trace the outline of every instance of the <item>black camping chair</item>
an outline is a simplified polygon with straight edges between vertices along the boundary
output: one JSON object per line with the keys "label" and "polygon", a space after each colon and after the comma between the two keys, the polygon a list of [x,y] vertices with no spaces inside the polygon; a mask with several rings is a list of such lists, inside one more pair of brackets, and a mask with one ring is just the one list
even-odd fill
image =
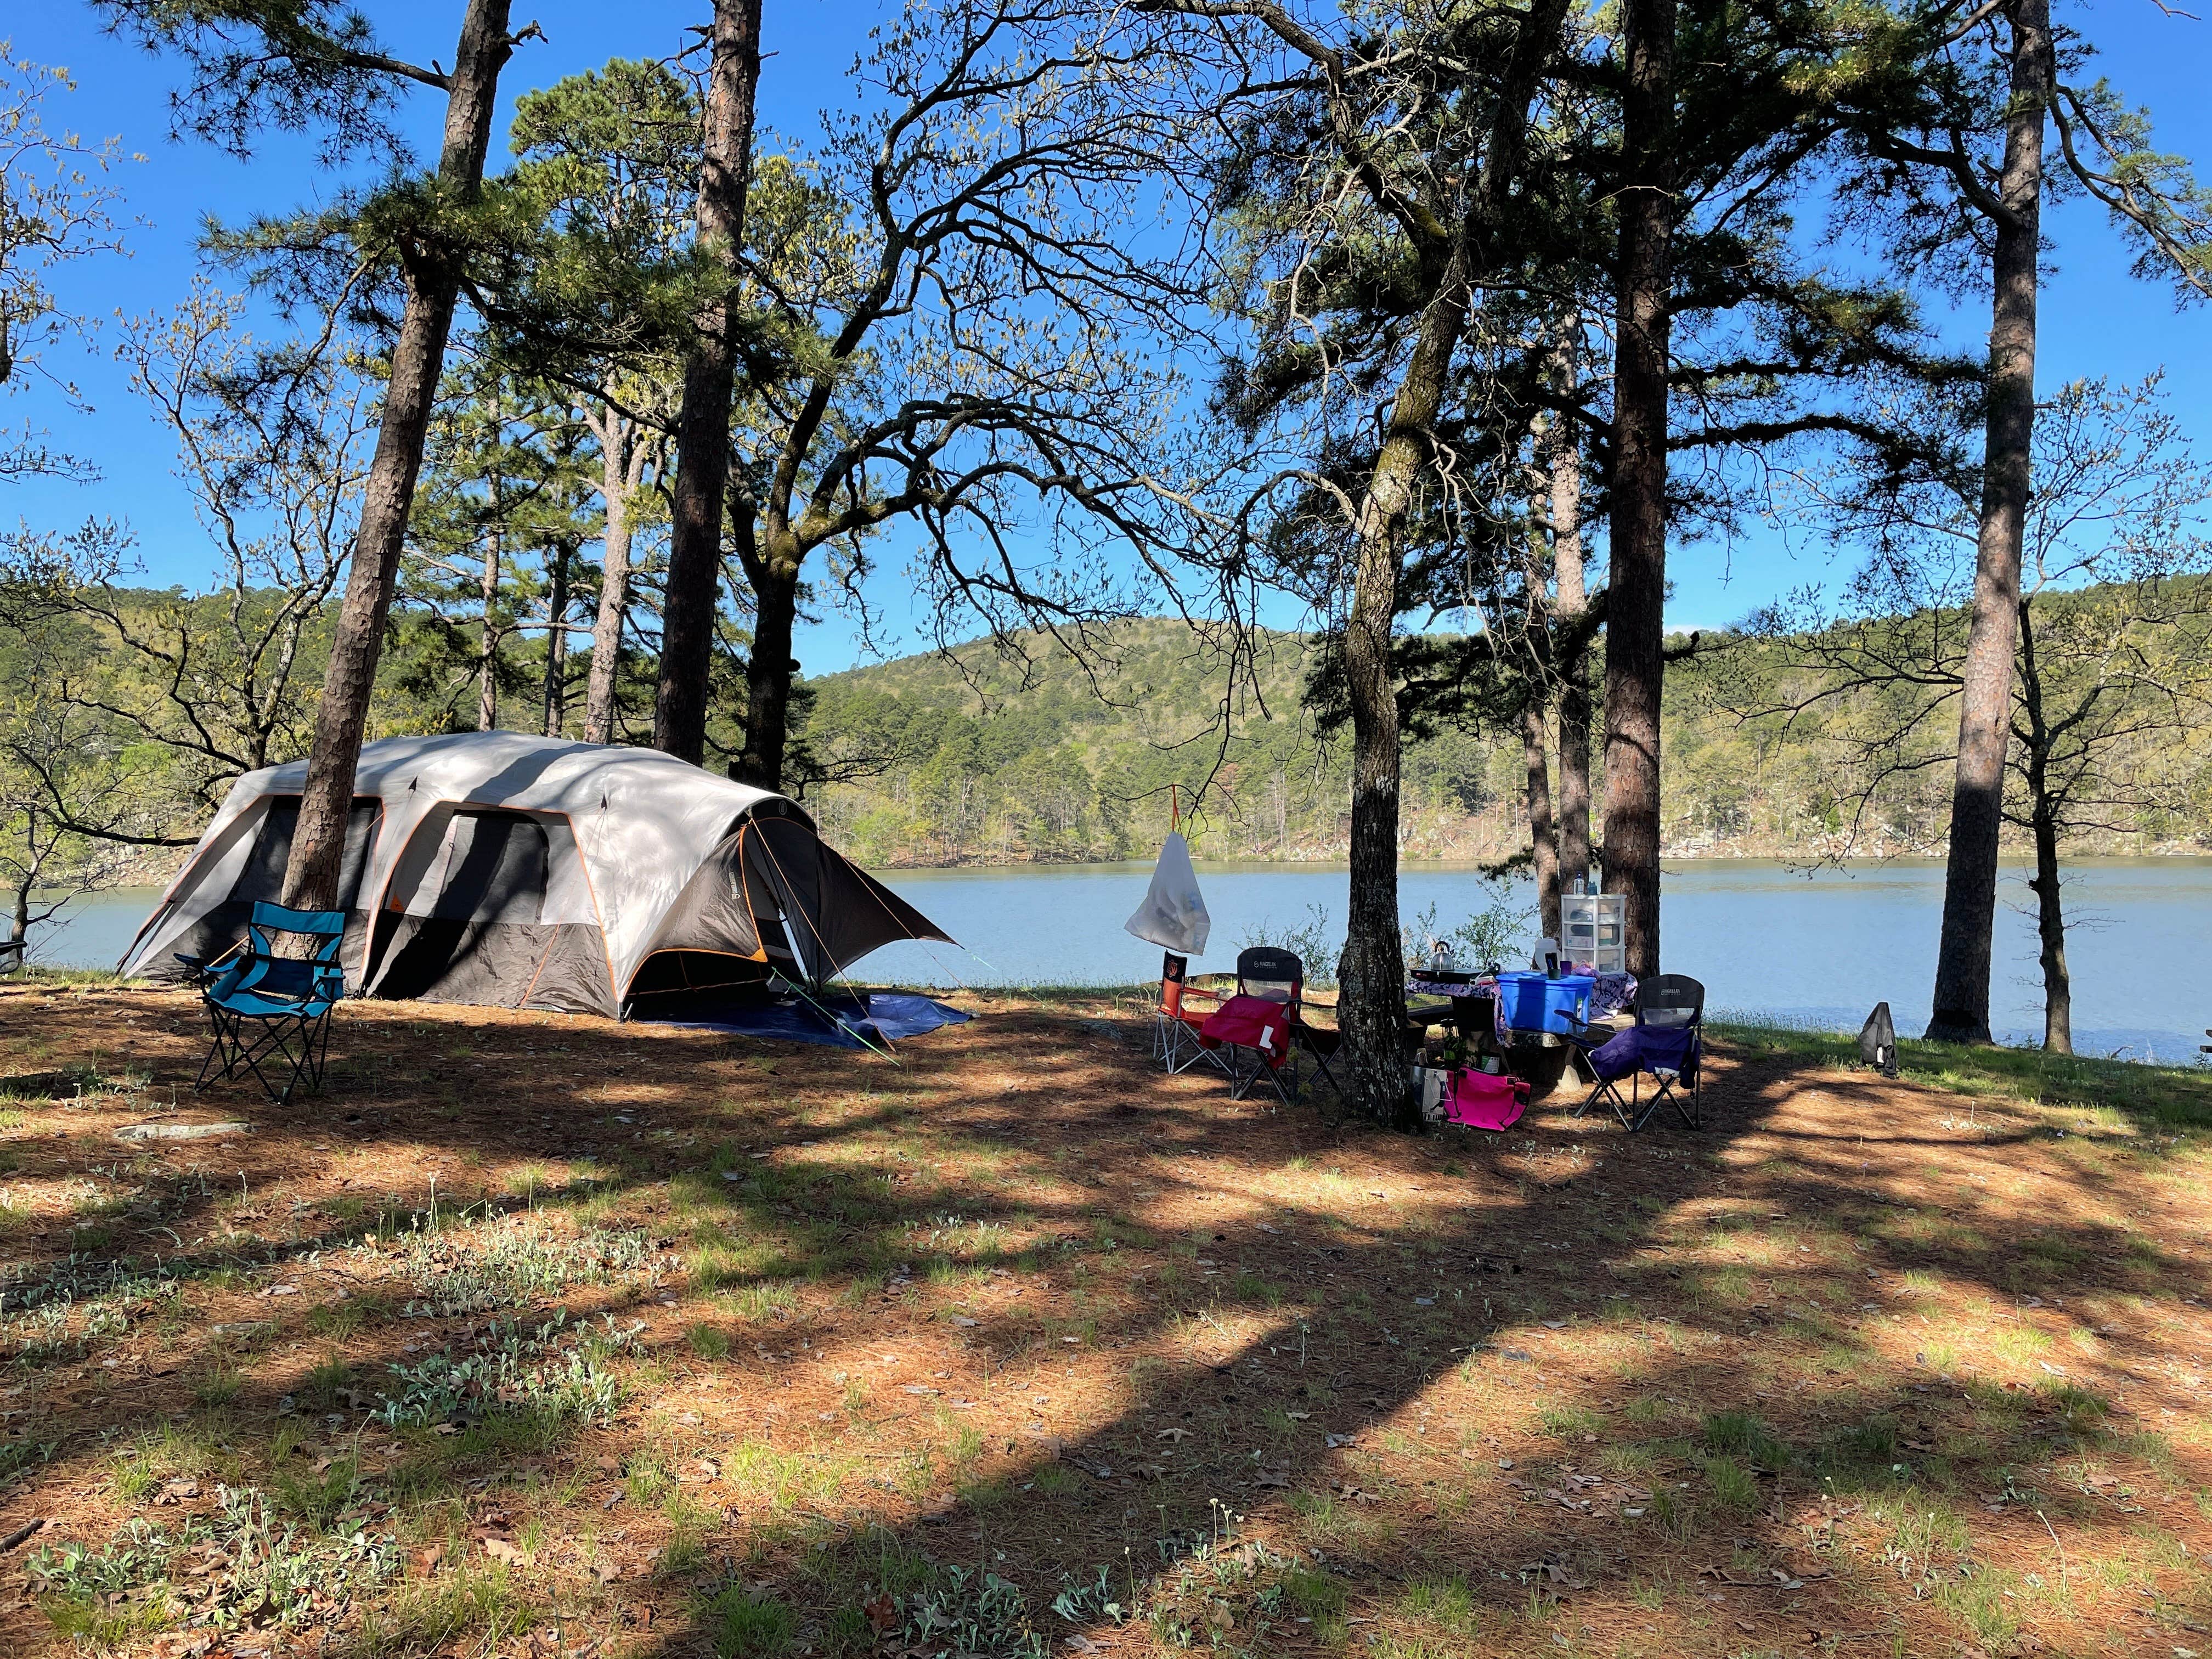
{"label": "black camping chair", "polygon": [[[1343,1049],[1344,1037],[1340,1029],[1314,1024],[1304,1018],[1303,1003],[1291,1027],[1295,1050],[1311,1059],[1313,1077],[1325,1079],[1340,1103],[1346,1098],[1343,1080],[1334,1067]],[[1403,1031],[1403,1059],[1408,1066],[1419,1063],[1426,1034],[1426,1027],[1410,1021]],[[1302,1098],[1310,1079],[1302,1072],[1294,1078],[1295,1092]]]}
{"label": "black camping chair", "polygon": [[[250,1071],[274,1102],[285,1104],[303,1076],[313,1088],[323,1082],[331,1010],[344,994],[343,972],[337,961],[346,921],[343,911],[308,912],[258,901],[253,905],[247,939],[241,951],[202,993],[213,1029],[213,1042],[194,1088]],[[313,940],[313,951],[306,958],[277,955],[276,937],[284,933]]]}
{"label": "black camping chair", "polygon": [[[1634,1006],[1634,1024],[1626,1031],[1580,1021],[1571,1021],[1566,1039],[1581,1054],[1595,1080],[1592,1091],[1574,1110],[1578,1119],[1594,1106],[1604,1106],[1630,1131],[1642,1130],[1663,1107],[1687,1129],[1701,1129],[1702,1015],[1705,993],[1702,983],[1685,975],[1659,975],[1639,982]],[[1641,1078],[1648,1074],[1654,1079],[1655,1093],[1647,1100],[1640,1096]],[[1617,1086],[1623,1080],[1631,1083],[1631,1093],[1624,1099]]]}

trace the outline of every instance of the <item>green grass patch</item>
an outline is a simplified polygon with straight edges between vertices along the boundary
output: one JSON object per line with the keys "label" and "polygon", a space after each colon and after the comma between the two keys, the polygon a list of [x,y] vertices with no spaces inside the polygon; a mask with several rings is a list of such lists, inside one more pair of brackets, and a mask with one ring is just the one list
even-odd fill
{"label": "green grass patch", "polygon": [[[1903,1075],[1953,1093],[2036,1105],[2089,1108],[2116,1114],[2116,1121],[2172,1128],[2212,1127],[2212,1071],[2051,1054],[2034,1049],[1943,1044],[1906,1039],[1899,1042],[1898,1060]],[[1848,1068],[1859,1066],[1854,1035],[1710,1022],[1709,1032],[1731,1048],[1761,1055],[1787,1055],[1811,1064]]]}
{"label": "green grass patch", "polygon": [[1739,1458],[1753,1468],[1777,1474],[1789,1468],[1793,1461],[1790,1448],[1759,1417],[1747,1412],[1731,1410],[1709,1414],[1702,1429],[1705,1445],[1711,1451]]}
{"label": "green grass patch", "polygon": [[703,1619],[717,1659],[771,1659],[788,1649],[797,1626],[796,1615],[787,1605],[774,1598],[757,1594],[740,1586],[726,1589],[706,1604]]}

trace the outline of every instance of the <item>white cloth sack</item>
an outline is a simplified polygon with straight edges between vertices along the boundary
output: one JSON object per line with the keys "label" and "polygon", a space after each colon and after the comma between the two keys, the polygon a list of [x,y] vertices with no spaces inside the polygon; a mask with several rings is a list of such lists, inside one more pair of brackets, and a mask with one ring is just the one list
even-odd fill
{"label": "white cloth sack", "polygon": [[1144,902],[1125,924],[1126,932],[1175,952],[1193,956],[1202,954],[1210,932],[1210,917],[1197,884],[1187,842],[1180,832],[1171,832],[1165,841]]}

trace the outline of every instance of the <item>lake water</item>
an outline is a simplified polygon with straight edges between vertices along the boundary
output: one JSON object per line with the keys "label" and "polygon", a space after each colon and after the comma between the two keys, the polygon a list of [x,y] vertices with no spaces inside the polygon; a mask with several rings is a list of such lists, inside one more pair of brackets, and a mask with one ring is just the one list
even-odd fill
{"label": "lake water", "polygon": [[[1943,873],[1939,862],[1903,862],[1808,875],[1776,863],[1703,860],[1669,864],[1663,873],[1662,950],[1666,967],[1704,980],[1715,1014],[1822,1028],[1855,1030],[1875,1001],[1889,1000],[1901,1031],[1916,1036],[1928,1018]],[[886,872],[884,879],[965,946],[898,945],[866,959],[868,980],[932,986],[1136,982],[1158,975],[1160,951],[1121,931],[1144,894],[1151,866],[1134,864]],[[2212,974],[2204,947],[2212,933],[2212,858],[2089,861],[2073,866],[2068,887],[2075,1043],[2081,1052],[2191,1062],[2212,1022]],[[1200,971],[1231,969],[1238,945],[1262,923],[1302,924],[1316,904],[1341,928],[1346,879],[1341,866],[1216,864],[1198,866],[1214,927]],[[2033,1043],[2040,1039],[2040,994],[2027,871],[2008,867],[2002,884],[1992,1022],[2002,1041]],[[159,891],[131,889],[83,902],[33,945],[33,959],[58,965],[112,967]],[[1471,866],[1409,865],[1401,876],[1401,912],[1410,919],[1433,902],[1446,928],[1483,903],[1481,882]]]}

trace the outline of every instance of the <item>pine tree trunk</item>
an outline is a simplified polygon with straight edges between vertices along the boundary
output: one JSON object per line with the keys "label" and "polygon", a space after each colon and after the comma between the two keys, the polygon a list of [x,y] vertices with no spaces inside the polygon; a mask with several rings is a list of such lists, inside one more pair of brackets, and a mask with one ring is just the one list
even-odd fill
{"label": "pine tree trunk", "polygon": [[493,612],[500,582],[502,545],[501,532],[495,523],[488,532],[480,586],[482,609],[482,635],[479,669],[479,704],[477,730],[488,732],[497,728],[498,696],[496,672],[498,635]]}
{"label": "pine tree trunk", "polygon": [[548,602],[549,617],[542,702],[544,736],[561,738],[565,720],[565,678],[567,661],[567,617],[569,606],[569,552],[564,546],[556,550]]}
{"label": "pine tree trunk", "polygon": [[[1523,744],[1524,805],[1530,836],[1531,866],[1538,893],[1540,931],[1544,936],[1558,941],[1560,925],[1560,860],[1547,757],[1549,715],[1553,684],[1556,613],[1551,594],[1551,574],[1546,539],[1532,531],[1524,540],[1522,555],[1528,658],[1523,670],[1525,696],[1518,722]],[[1545,493],[1549,494],[1548,458],[1553,439],[1550,422],[1540,424],[1534,434],[1535,455],[1545,466]],[[1540,514],[1546,511],[1544,503],[1532,500],[1531,507]]]}
{"label": "pine tree trunk", "polygon": [[1673,196],[1674,0],[1627,0],[1624,10],[1628,74],[1624,103],[1626,186],[1620,195],[1613,492],[1604,712],[1605,890],[1623,894],[1627,970],[1642,978],[1660,970],[1660,719],[1662,677]]}
{"label": "pine tree trunk", "polygon": [[1530,700],[1522,711],[1520,720],[1524,755],[1526,805],[1533,850],[1533,871],[1540,900],[1540,927],[1543,936],[1556,941],[1561,937],[1561,872],[1556,824],[1553,821],[1547,753],[1546,705],[1540,698]]}
{"label": "pine tree trunk", "polygon": [[602,580],[592,638],[592,659],[587,682],[585,741],[605,744],[615,740],[617,677],[630,593],[631,498],[640,484],[644,448],[627,419],[609,406],[601,410],[602,496],[606,520],[602,538]]}
{"label": "pine tree trunk", "polygon": [[[1559,879],[1563,891],[1589,878],[1590,709],[1588,651],[1570,643],[1562,647],[1559,660]],[[1582,454],[1568,417],[1562,416],[1551,429],[1548,467],[1555,588],[1553,612],[1559,634],[1571,637],[1587,611],[1586,568],[1582,534]],[[1565,325],[1565,390],[1573,391],[1577,379],[1573,345],[1580,334],[1579,319],[1571,317]]]}
{"label": "pine tree trunk", "polygon": [[729,769],[732,779],[769,791],[782,791],[793,666],[793,649],[799,567],[797,556],[775,557],[772,552],[768,558],[744,561],[754,594],[755,618],[747,670],[747,700],[743,749]]}
{"label": "pine tree trunk", "polygon": [[2039,951],[2045,1006],[2044,1048],[2051,1053],[2073,1054],[2070,1024],[2070,973],[2067,963],[2058,853],[2061,803],[2051,786],[2049,767],[2052,739],[2047,720],[2037,655],[2031,605],[2024,600],[2017,611],[2020,659],[2020,711],[2024,721],[2025,770],[2036,866],[2029,888],[2037,895]]}
{"label": "pine tree trunk", "polygon": [[719,594],[737,327],[736,278],[743,246],[747,185],[759,69],[761,0],[715,0],[697,217],[697,243],[725,266],[730,292],[698,319],[697,335],[686,362],[680,414],[653,746],[696,764],[703,757],[708,683]]}
{"label": "pine tree trunk", "polygon": [[1358,549],[1343,654],[1353,732],[1347,935],[1340,965],[1340,1024],[1349,1053],[1346,1087],[1353,1109],[1412,1128],[1420,1124],[1407,1085],[1405,974],[1396,888],[1401,753],[1392,641],[1402,555],[1401,539],[1420,471],[1428,464],[1431,428],[1444,397],[1451,357],[1465,326],[1468,294],[1463,251],[1455,253],[1424,315],[1407,369],[1393,404],[1389,433],[1375,463],[1357,526]]}
{"label": "pine tree trunk", "polygon": [[2045,1000],[2044,1048],[2050,1053],[2073,1054],[2070,1021],[2070,973],[2067,963],[2056,820],[2039,804],[2033,825],[2037,872],[2030,884],[2037,896],[2040,960]]}
{"label": "pine tree trunk", "polygon": [[1988,1043],[1990,991],[2006,752],[2010,724],[2025,517],[2031,489],[2039,273],[2039,210],[2047,89],[2055,70],[2047,0],[2014,0],[2011,90],[1996,232],[1984,492],[1961,696],[1960,731],[1933,1013],[1926,1035],[1929,1040]]}
{"label": "pine tree trunk", "polygon": [[1518,33],[1468,221],[1442,259],[1354,526],[1358,548],[1344,650],[1347,697],[1353,730],[1347,938],[1340,964],[1339,1023],[1346,1049],[1343,1070],[1349,1107],[1418,1130],[1422,1121],[1407,1079],[1405,974],[1397,897],[1397,862],[1401,758],[1392,639],[1402,557],[1401,541],[1420,472],[1431,461],[1431,429],[1449,381],[1452,356],[1466,326],[1474,263],[1504,214],[1525,156],[1528,112],[1539,81],[1557,46],[1566,0],[1534,0]]}
{"label": "pine tree trunk", "polygon": [[[336,905],[359,757],[411,504],[459,289],[459,272],[445,251],[417,249],[406,261],[404,303],[383,404],[380,434],[368,476],[346,591],[337,619],[308,759],[307,774],[283,888],[284,905],[318,910]],[[452,72],[439,172],[440,184],[459,203],[472,203],[480,193],[500,71],[511,53],[508,0],[469,0]]]}

